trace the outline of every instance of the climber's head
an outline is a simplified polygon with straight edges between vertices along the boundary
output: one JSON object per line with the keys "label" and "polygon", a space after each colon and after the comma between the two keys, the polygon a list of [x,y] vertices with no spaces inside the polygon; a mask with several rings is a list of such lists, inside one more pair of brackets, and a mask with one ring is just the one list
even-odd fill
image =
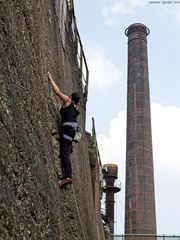
{"label": "climber's head", "polygon": [[77,104],[78,104],[81,98],[81,95],[77,92],[75,92],[71,94],[71,98],[74,103]]}

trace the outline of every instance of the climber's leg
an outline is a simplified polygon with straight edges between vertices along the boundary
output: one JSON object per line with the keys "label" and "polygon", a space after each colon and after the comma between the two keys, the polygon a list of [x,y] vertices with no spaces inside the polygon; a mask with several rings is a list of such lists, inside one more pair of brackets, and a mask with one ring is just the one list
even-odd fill
{"label": "climber's leg", "polygon": [[70,156],[72,152],[72,142],[62,137],[60,139],[60,157],[61,161],[64,174],[63,178],[71,178],[72,176],[72,172],[71,161]]}
{"label": "climber's leg", "polygon": [[66,178],[60,181],[58,181],[59,187],[61,188],[69,184],[72,184],[72,182],[71,178]]}

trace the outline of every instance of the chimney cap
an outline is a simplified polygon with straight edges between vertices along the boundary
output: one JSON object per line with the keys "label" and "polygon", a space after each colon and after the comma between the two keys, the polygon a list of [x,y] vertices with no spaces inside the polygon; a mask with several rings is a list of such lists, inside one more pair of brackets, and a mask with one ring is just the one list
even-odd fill
{"label": "chimney cap", "polygon": [[130,32],[139,31],[143,31],[147,34],[145,35],[149,35],[150,31],[149,28],[147,28],[144,24],[140,23],[133,23],[135,24],[131,24],[127,29],[126,27],[125,34],[127,36],[128,36]]}
{"label": "chimney cap", "polygon": [[110,178],[108,177],[112,178],[110,177],[117,179],[118,177],[118,166],[115,164],[110,164],[112,163],[108,164],[104,164],[103,167],[104,171],[105,169],[104,178]]}

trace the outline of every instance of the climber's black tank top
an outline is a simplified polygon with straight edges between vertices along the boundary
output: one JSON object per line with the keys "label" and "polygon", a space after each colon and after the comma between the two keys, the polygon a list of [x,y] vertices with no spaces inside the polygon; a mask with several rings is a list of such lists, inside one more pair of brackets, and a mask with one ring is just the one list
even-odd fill
{"label": "climber's black tank top", "polygon": [[[65,122],[76,122],[77,117],[79,114],[79,112],[77,108],[75,107],[73,102],[71,102],[69,106],[66,107],[62,107],[60,110],[61,120],[61,124],[63,124]],[[73,137],[74,133],[75,133],[73,128],[70,126],[61,126],[61,134],[66,134],[72,137]]]}
{"label": "climber's black tank top", "polygon": [[65,107],[63,107],[60,109],[61,119],[61,123],[68,122],[76,122],[77,116],[79,115],[79,111],[77,109],[74,105],[72,101],[69,106]]}

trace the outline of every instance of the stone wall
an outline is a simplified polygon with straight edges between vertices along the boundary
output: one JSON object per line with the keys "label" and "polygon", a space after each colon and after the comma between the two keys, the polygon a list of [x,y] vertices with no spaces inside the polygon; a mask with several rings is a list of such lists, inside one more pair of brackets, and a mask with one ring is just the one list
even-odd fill
{"label": "stone wall", "polygon": [[[104,239],[103,228],[97,227],[97,216],[94,209],[93,195],[88,147],[85,132],[82,141],[74,146],[74,151],[72,155],[73,179],[73,184],[65,189],[59,190],[57,183],[58,177],[62,174],[59,158],[58,126],[60,121],[59,110],[61,103],[52,90],[47,77],[47,72],[50,71],[57,83],[65,93],[69,94],[73,91],[82,91],[82,86],[76,53],[77,47],[74,42],[66,7],[64,1],[22,0],[0,0],[0,7],[0,194],[0,239],[6,240],[36,239],[61,240],[79,240],[83,239],[92,240]],[[86,98],[81,101],[79,122],[84,129],[85,123],[85,108]],[[100,214],[98,224],[101,225]]]}

